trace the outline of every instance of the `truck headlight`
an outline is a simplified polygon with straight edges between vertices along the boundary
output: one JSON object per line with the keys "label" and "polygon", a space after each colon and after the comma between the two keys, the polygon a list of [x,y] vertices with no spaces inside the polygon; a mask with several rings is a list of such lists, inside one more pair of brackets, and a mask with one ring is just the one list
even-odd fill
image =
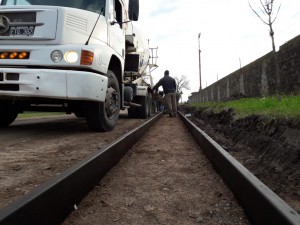
{"label": "truck headlight", "polygon": [[79,57],[77,52],[73,51],[69,51],[65,53],[65,58],[66,62],[71,63],[75,63],[77,62]]}
{"label": "truck headlight", "polygon": [[58,50],[56,50],[52,52],[51,55],[51,60],[56,63],[60,62],[62,60],[63,56],[62,52]]}

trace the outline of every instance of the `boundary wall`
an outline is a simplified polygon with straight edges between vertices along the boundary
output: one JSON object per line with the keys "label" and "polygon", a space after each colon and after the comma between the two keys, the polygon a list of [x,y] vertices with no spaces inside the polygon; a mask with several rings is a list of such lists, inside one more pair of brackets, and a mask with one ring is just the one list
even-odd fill
{"label": "boundary wall", "polygon": [[258,59],[223,78],[198,92],[193,92],[191,96],[189,96],[189,103],[203,102],[214,101],[212,102],[226,101],[243,97],[263,97],[275,95],[295,95],[300,94],[300,35],[281,46],[278,52],[270,52]]}

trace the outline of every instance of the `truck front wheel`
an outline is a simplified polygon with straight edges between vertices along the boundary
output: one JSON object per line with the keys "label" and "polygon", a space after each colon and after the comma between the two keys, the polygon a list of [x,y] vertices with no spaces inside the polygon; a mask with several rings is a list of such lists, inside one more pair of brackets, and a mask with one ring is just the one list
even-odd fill
{"label": "truck front wheel", "polygon": [[0,128],[8,127],[14,121],[18,115],[18,111],[17,110],[10,107],[9,106],[0,104]]}
{"label": "truck front wheel", "polygon": [[119,87],[118,82],[115,75],[112,71],[108,70],[107,76],[108,78],[108,84],[105,102],[91,102],[87,103],[86,108],[86,114],[85,112],[87,122],[90,128],[94,131],[100,132],[101,131],[109,131],[114,128],[119,117],[120,107],[120,91]]}

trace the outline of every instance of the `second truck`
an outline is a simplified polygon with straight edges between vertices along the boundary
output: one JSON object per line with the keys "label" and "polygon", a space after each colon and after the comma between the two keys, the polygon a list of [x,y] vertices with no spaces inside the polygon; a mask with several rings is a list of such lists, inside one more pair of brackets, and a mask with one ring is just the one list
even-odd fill
{"label": "second truck", "polygon": [[121,109],[127,109],[129,117],[138,117],[145,118],[151,114],[151,95],[147,89],[151,80],[147,79],[155,65],[150,63],[150,50],[146,41],[135,27],[131,21],[138,21],[139,11],[139,0],[129,0],[128,8],[123,0],[0,0],[1,4],[0,9],[0,127],[7,127],[15,120],[19,113],[26,111],[44,111],[48,112],[61,111],[74,114],[79,117],[85,117],[90,129],[94,131],[110,131],[115,127]]}

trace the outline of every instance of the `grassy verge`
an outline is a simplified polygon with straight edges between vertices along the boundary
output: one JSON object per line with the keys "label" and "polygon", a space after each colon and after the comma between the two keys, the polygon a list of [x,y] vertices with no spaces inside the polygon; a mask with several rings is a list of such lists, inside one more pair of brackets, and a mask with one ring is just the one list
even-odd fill
{"label": "grassy verge", "polygon": [[247,98],[225,102],[215,103],[217,102],[197,103],[191,105],[198,107],[207,107],[215,112],[219,112],[222,110],[232,108],[235,112],[238,118],[244,117],[255,114],[256,115],[260,115],[275,118],[296,118],[300,119],[300,96],[286,96],[282,97],[252,98]]}
{"label": "grassy verge", "polygon": [[20,113],[17,118],[25,118],[40,117],[54,116],[59,115],[63,115],[66,113],[60,112],[48,112],[50,113],[46,112],[23,112],[25,113]]}

